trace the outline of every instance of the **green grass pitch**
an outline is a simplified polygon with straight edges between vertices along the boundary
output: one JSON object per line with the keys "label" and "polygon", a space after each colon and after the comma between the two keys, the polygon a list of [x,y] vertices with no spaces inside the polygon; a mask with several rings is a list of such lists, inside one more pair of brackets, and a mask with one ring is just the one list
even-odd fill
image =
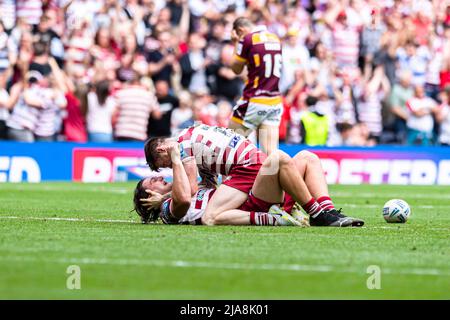
{"label": "green grass pitch", "polygon": [[[140,225],[134,213],[130,213],[133,183],[105,184],[44,183],[40,184],[0,184],[0,299],[191,299],[450,299],[450,187],[365,186],[331,186],[331,194],[337,206],[342,206],[346,214],[366,219],[365,228],[227,227]],[[382,205],[391,198],[402,198],[411,205],[412,214],[407,224],[387,224],[382,217]],[[81,290],[70,290],[66,288],[67,269],[71,264],[81,267]],[[368,290],[366,283],[371,274],[366,273],[371,264],[381,267],[381,289]]]}

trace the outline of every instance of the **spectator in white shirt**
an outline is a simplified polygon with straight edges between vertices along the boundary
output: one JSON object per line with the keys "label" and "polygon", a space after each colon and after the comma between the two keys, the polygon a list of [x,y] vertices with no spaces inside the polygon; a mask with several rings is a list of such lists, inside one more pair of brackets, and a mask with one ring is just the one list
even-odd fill
{"label": "spectator in white shirt", "polygon": [[39,117],[39,109],[41,106],[38,102],[38,97],[41,91],[39,84],[39,82],[43,80],[43,76],[38,71],[31,71],[26,74],[24,81],[18,82],[14,84],[10,91],[10,98],[8,104],[8,108],[12,108],[11,113],[6,122],[8,129],[8,138],[11,140],[21,142],[34,142],[35,140],[33,132],[36,127]]}
{"label": "spectator in white shirt", "polygon": [[382,67],[378,67],[375,71],[372,77],[363,87],[362,93],[357,104],[358,114],[358,118],[360,122],[365,124],[370,133],[371,138],[373,138],[378,142],[383,130],[382,115],[382,102],[390,90],[390,86],[388,78],[385,75]]}
{"label": "spectator in white shirt", "polygon": [[191,119],[193,115],[192,110],[192,98],[188,91],[181,91],[178,96],[179,100],[179,107],[173,110],[171,117],[171,135],[174,136],[180,132],[185,127],[182,125]]}
{"label": "spectator in white shirt", "polygon": [[6,87],[7,73],[9,73],[5,71],[0,73],[0,140],[6,140],[7,138],[7,133],[6,120],[8,119],[9,115],[10,104],[9,103],[9,95],[5,87]]}
{"label": "spectator in white shirt", "polygon": [[112,121],[113,115],[116,109],[116,103],[113,97],[109,95],[110,91],[110,85],[107,80],[103,80],[96,83],[93,91],[89,92],[87,96],[87,116],[86,118],[89,141],[102,143],[107,142],[113,142],[113,132]]}
{"label": "spectator in white shirt", "polygon": [[416,85],[414,88],[414,96],[407,101],[406,105],[408,109],[407,126],[407,145],[431,145],[432,141],[434,122],[432,113],[436,108],[436,102],[432,99],[426,96],[423,85]]}
{"label": "spectator in white shirt", "polygon": [[36,125],[33,131],[35,137],[35,141],[48,142],[55,141],[57,132],[60,132],[62,123],[61,109],[67,108],[67,101],[63,92],[56,86],[54,77],[52,76],[43,79],[39,84],[38,91],[35,97],[35,103],[39,111]]}
{"label": "spectator in white shirt", "polygon": [[310,55],[306,47],[298,41],[298,30],[294,29],[289,29],[287,33],[287,37],[283,43],[282,58],[282,72],[280,80],[280,91],[285,92],[294,84],[296,71],[300,69],[304,70],[304,72],[308,72]]}
{"label": "spectator in white shirt", "polygon": [[447,86],[440,96],[442,102],[440,106],[436,110],[436,114],[435,112],[437,122],[440,124],[440,130],[438,140],[439,144],[445,146],[450,146],[450,90],[450,86]]}
{"label": "spectator in white shirt", "polygon": [[405,47],[400,47],[397,51],[397,57],[400,70],[411,70],[413,74],[413,85],[424,85],[426,81],[426,74],[429,63],[431,59],[430,53],[427,47],[421,46],[413,41],[411,40],[406,43]]}
{"label": "spectator in white shirt", "polygon": [[333,60],[332,59],[332,54],[326,47],[322,42],[318,42],[313,49],[313,55],[309,61],[310,75],[311,79],[306,79],[309,85],[320,85],[324,87],[331,91],[331,82],[333,78],[333,74],[335,69]]}

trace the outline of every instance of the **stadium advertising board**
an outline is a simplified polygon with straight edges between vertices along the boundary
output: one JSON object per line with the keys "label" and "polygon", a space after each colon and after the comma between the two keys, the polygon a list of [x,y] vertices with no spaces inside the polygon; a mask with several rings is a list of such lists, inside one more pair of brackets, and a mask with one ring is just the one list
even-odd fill
{"label": "stadium advertising board", "polygon": [[[152,174],[146,166],[141,143],[90,144],[58,143],[36,143],[30,144],[22,143],[0,142],[0,182],[15,182],[66,181],[89,182],[107,182],[133,180]],[[327,176],[328,184],[358,184],[362,183],[375,184],[450,185],[450,148],[430,147],[426,148],[388,147],[377,147],[373,148],[307,148],[320,157]],[[292,156],[305,148],[298,145],[281,145],[280,148]]]}

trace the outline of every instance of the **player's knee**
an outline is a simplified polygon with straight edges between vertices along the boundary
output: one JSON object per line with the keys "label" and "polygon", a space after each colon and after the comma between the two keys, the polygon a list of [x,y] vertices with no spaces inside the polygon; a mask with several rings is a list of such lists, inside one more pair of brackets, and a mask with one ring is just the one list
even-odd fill
{"label": "player's knee", "polygon": [[294,165],[293,159],[287,154],[284,152],[280,150],[276,150],[278,151],[275,151],[277,155],[280,166],[290,166]]}
{"label": "player's knee", "polygon": [[203,225],[211,226],[219,224],[219,222],[218,215],[205,214],[201,217],[201,221]]}
{"label": "player's knee", "polygon": [[283,167],[295,165],[292,158],[284,152],[280,150],[276,150],[265,160],[261,169],[260,170],[260,174],[267,175],[273,175],[278,173],[281,167]]}
{"label": "player's knee", "polygon": [[205,225],[210,226],[214,225],[214,219],[210,217],[204,215],[201,217],[201,221],[202,225]]}
{"label": "player's knee", "polygon": [[222,225],[226,224],[226,219],[222,218],[222,216],[220,215],[217,216],[212,219],[212,221],[210,225]]}
{"label": "player's knee", "polygon": [[276,150],[272,152],[268,158],[268,161],[269,159],[271,163],[276,162],[280,164],[288,163],[291,158],[284,152],[280,150]]}

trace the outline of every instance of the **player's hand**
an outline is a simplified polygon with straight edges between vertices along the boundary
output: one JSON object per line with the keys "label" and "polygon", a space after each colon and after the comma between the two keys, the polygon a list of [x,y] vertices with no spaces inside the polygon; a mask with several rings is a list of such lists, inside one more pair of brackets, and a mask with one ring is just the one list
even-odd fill
{"label": "player's hand", "polygon": [[233,29],[231,32],[231,41],[234,43],[236,43],[240,41],[240,37],[237,33],[236,30]]}
{"label": "player's hand", "polygon": [[158,208],[160,206],[164,199],[163,195],[162,195],[159,193],[158,192],[147,189],[145,190],[149,195],[149,197],[147,198],[142,198],[139,200],[143,203],[142,206],[147,207],[147,210],[154,209]]}
{"label": "player's hand", "polygon": [[174,142],[176,143],[170,144],[167,150],[170,156],[171,157],[172,163],[181,162],[180,148],[178,143]]}

